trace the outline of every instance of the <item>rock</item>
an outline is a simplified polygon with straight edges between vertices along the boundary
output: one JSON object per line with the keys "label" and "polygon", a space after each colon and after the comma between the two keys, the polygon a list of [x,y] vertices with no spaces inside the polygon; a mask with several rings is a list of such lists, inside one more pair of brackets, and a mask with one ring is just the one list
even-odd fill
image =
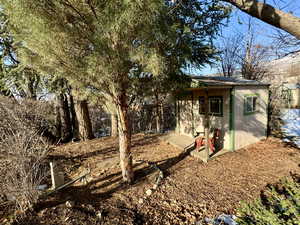
{"label": "rock", "polygon": [[205,222],[208,224],[212,224],[221,225],[221,224],[228,225],[238,225],[237,222],[235,222],[236,217],[234,215],[230,215],[222,214],[217,217],[212,219],[210,218],[205,218]]}
{"label": "rock", "polygon": [[42,190],[40,191],[45,190],[48,188],[47,184],[41,184],[43,185],[38,185],[37,188],[37,190]]}
{"label": "rock", "polygon": [[152,193],[152,190],[150,189],[149,188],[146,192],[146,193],[149,197]]}
{"label": "rock", "polygon": [[143,198],[140,198],[138,202],[140,203],[138,204],[143,204],[144,201]]}
{"label": "rock", "polygon": [[154,183],[153,188],[155,191],[158,187],[158,185],[156,184],[155,185]]}
{"label": "rock", "polygon": [[184,212],[186,213],[184,214],[186,218],[190,218],[191,216],[192,215],[188,212]]}
{"label": "rock", "polygon": [[90,204],[86,204],[88,205],[85,205],[85,208],[90,211],[92,212],[96,212],[95,211],[94,207]]}
{"label": "rock", "polygon": [[0,193],[0,202],[4,202],[8,200],[6,196],[6,195]]}
{"label": "rock", "polygon": [[66,201],[65,206],[66,204],[66,207],[70,208],[74,207],[75,203],[74,201]]}
{"label": "rock", "polygon": [[6,194],[6,199],[9,201],[15,201],[16,199],[16,198],[13,194],[9,193]]}
{"label": "rock", "polygon": [[42,210],[41,209],[40,214],[41,216],[45,216],[45,214],[46,214],[48,209],[47,208]]}
{"label": "rock", "polygon": [[167,201],[163,201],[163,204],[169,206],[171,204]]}
{"label": "rock", "polygon": [[100,221],[102,218],[102,212],[101,211],[97,211],[96,214],[97,217]]}
{"label": "rock", "polygon": [[194,224],[197,219],[196,216],[194,216],[192,215],[190,219],[192,221],[193,221]]}

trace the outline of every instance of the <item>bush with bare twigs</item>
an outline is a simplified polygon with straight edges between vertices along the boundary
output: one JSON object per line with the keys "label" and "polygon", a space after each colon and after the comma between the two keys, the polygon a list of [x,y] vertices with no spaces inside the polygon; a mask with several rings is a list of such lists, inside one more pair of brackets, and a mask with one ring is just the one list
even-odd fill
{"label": "bush with bare twigs", "polygon": [[0,95],[0,134],[8,130],[29,130],[34,131],[52,141],[54,137],[53,133],[55,132],[55,116],[53,112],[53,107],[49,103],[37,101],[29,100],[22,100],[18,101],[14,99],[2,97]]}
{"label": "bush with bare twigs", "polygon": [[281,128],[283,124],[283,122],[281,118],[282,116],[282,109],[286,108],[286,105],[287,101],[282,95],[282,89],[279,85],[279,87],[270,87],[269,106],[268,112],[269,116],[269,134],[271,134],[277,137],[282,137],[282,130]]}
{"label": "bush with bare twigs", "polygon": [[45,106],[32,102],[22,102],[22,104],[10,99],[1,98],[0,105],[0,143],[1,147],[0,152],[0,162],[1,166],[0,171],[2,175],[0,178],[0,194],[2,197],[2,201],[14,202],[17,207],[22,211],[24,211],[33,206],[39,198],[41,193],[38,189],[38,187],[45,178],[48,170],[46,162],[46,157],[49,150],[49,145],[47,139],[42,136],[43,129],[48,129],[49,125],[49,120],[45,117],[46,113]]}

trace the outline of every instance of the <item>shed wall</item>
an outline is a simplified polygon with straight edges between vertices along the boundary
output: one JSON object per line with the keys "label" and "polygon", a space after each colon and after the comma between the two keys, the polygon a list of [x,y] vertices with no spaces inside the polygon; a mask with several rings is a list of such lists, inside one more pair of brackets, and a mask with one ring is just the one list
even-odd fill
{"label": "shed wall", "polygon": [[[196,132],[204,132],[204,115],[199,113],[199,97],[205,94],[203,90],[197,90],[199,91],[194,91],[189,95],[183,97],[177,101],[179,111],[178,113],[176,130],[181,134],[186,134],[184,135],[192,136],[196,135]],[[223,116],[210,116],[210,128],[216,128],[221,129],[221,136],[220,140],[221,148],[228,149],[230,148],[230,143],[229,120],[229,112],[230,102],[229,98],[230,94],[230,89],[216,89],[208,91],[208,96],[222,96],[223,100]]]}
{"label": "shed wall", "polygon": [[[267,131],[268,115],[267,117],[268,99],[269,96],[267,87],[252,87],[246,86],[248,87],[235,87],[235,101],[234,99],[235,117],[234,119],[235,123],[235,149],[239,149],[246,146],[257,142],[262,139],[266,138]],[[246,96],[253,94],[258,94],[259,98],[258,99],[257,107],[258,111],[252,114],[245,115],[244,110],[244,101]]]}

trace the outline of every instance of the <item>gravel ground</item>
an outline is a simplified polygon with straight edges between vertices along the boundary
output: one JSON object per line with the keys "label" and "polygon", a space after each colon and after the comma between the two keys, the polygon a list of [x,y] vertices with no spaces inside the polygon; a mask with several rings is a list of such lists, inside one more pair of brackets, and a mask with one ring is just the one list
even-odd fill
{"label": "gravel ground", "polygon": [[[152,187],[159,172],[145,163],[135,163],[135,170],[136,182],[130,186],[123,183],[118,163],[117,139],[111,138],[102,138],[80,143],[73,143],[57,147],[50,155],[49,160],[57,160],[63,168],[67,179],[73,179],[83,173],[87,168],[91,168],[91,174],[87,179],[88,183],[79,182],[51,196],[46,200],[37,205],[34,212],[19,220],[18,224],[108,224],[194,224],[206,217],[213,217],[221,213],[234,214],[236,208],[241,200],[248,201],[256,198],[268,183],[274,183],[291,172],[300,174],[300,150],[286,145],[278,139],[271,138],[232,153],[225,154],[210,161],[206,164],[161,141],[157,135],[146,135],[138,134],[133,137],[133,145],[132,152],[134,160],[142,160],[154,162],[164,171],[164,178],[156,190],[149,191]],[[66,206],[66,200],[73,203],[71,207]],[[2,221],[8,223],[9,219],[3,217]]]}

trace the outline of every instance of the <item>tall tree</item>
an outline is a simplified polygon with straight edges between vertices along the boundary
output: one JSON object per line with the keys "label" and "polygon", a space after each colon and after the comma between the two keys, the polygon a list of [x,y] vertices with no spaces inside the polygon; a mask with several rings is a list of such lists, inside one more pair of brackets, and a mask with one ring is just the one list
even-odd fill
{"label": "tall tree", "polygon": [[219,72],[223,74],[223,76],[228,77],[232,77],[236,71],[240,70],[241,54],[243,46],[243,41],[244,37],[241,35],[236,34],[236,35],[230,37],[226,37],[222,38],[221,43],[219,47],[220,51],[220,61]]}
{"label": "tall tree", "polygon": [[21,47],[20,42],[16,41],[11,32],[8,25],[8,20],[7,15],[4,14],[2,9],[0,12],[0,58],[1,64],[0,89],[3,95],[9,95],[11,96],[16,95],[20,97],[36,100],[39,92],[41,84],[40,79],[40,75],[37,71],[33,69],[28,66],[21,65],[20,61],[17,58],[17,52]]}
{"label": "tall tree", "polygon": [[72,139],[73,135],[73,130],[71,118],[71,111],[69,102],[68,83],[65,79],[55,77],[51,76],[46,76],[48,77],[43,77],[44,79],[44,88],[48,90],[47,91],[55,96],[56,126],[57,131],[56,132],[57,138],[61,140],[63,142],[68,142]]}
{"label": "tall tree", "polygon": [[86,97],[81,97],[84,95],[78,90],[81,88],[75,88],[71,87],[66,79],[48,76],[46,88],[48,89],[48,91],[56,95],[58,97],[56,98],[57,102],[56,107],[59,107],[59,111],[57,111],[61,118],[56,121],[61,122],[56,126],[60,126],[62,130],[61,134],[62,141],[66,142],[70,141],[72,137],[78,140],[86,140],[94,138],[92,130],[92,126],[91,121],[89,115],[88,105]]}
{"label": "tall tree", "polygon": [[267,71],[264,65],[265,62],[269,61],[271,55],[274,50],[271,47],[262,45],[257,42],[256,37],[257,31],[253,28],[253,24],[250,18],[248,24],[248,30],[246,34],[235,34],[232,36],[223,38],[223,41],[220,47],[220,66],[219,70],[226,76],[230,77],[236,75],[241,75],[245,78],[251,80],[262,80]]}
{"label": "tall tree", "polygon": [[0,0],[15,27],[15,32],[23,40],[26,47],[39,56],[39,62],[35,61],[35,65],[41,69],[62,75],[72,82],[84,84],[85,88],[95,87],[112,99],[111,103],[115,105],[118,117],[120,158],[123,180],[131,183],[133,179],[132,156],[130,152],[131,142],[131,136],[129,114],[129,107],[132,97],[131,93],[133,74],[137,70],[155,75],[165,74],[169,69],[174,73],[178,73],[181,68],[192,64],[209,62],[208,57],[215,54],[210,41],[217,31],[222,19],[227,16],[227,9],[219,5],[216,0],[212,0],[207,3],[195,0],[190,2],[185,2],[178,7],[170,1],[154,0],[118,0],[98,1],[68,0],[62,1],[36,0],[16,0],[8,1]]}
{"label": "tall tree", "polygon": [[13,96],[13,95],[9,86],[6,80],[7,74],[7,64],[8,62],[13,65],[14,63],[18,63],[18,62],[13,54],[13,40],[10,33],[9,32],[7,23],[8,23],[7,15],[5,15],[1,10],[0,13],[0,95],[7,96]]}
{"label": "tall tree", "polygon": [[88,104],[87,97],[82,97],[82,94],[80,97],[80,89],[78,88],[72,88],[71,95],[73,97],[74,101],[74,108],[75,112],[76,120],[75,128],[77,128],[76,137],[77,138],[84,141],[89,140],[94,138],[91,120],[90,118]]}
{"label": "tall tree", "polygon": [[255,43],[255,33],[252,29],[250,24],[249,23],[249,27],[245,45],[242,52],[240,60],[241,72],[243,76],[245,79],[254,80],[262,80],[266,74],[267,72],[266,68],[263,63],[267,62],[270,58],[270,52],[271,48],[266,46],[265,46]]}

